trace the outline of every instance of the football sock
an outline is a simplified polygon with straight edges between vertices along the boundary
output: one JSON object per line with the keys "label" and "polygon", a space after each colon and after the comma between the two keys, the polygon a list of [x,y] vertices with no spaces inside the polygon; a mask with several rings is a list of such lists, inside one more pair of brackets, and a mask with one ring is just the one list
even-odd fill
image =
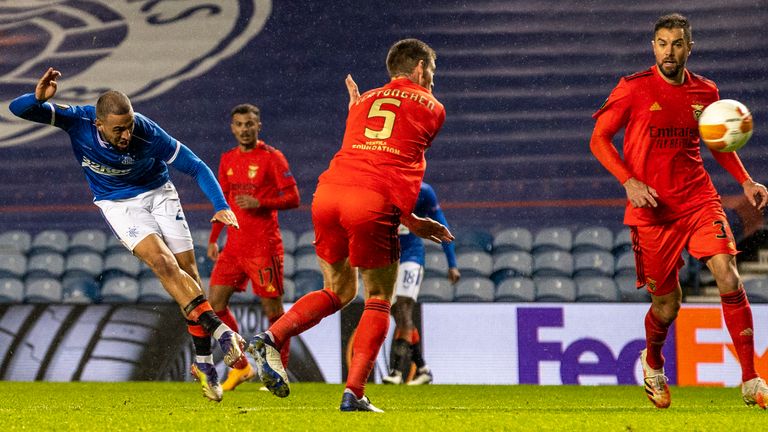
{"label": "football sock", "polygon": [[213,365],[214,363],[212,354],[207,354],[209,355],[196,355],[194,361],[197,363],[205,363]]}
{"label": "football sock", "polygon": [[283,344],[291,338],[314,326],[318,323],[325,317],[334,313],[341,309],[341,302],[338,296],[328,288],[311,292],[301,297],[283,316],[270,326],[269,330],[271,333],[276,347],[281,348]]}
{"label": "football sock", "polygon": [[646,361],[651,368],[658,370],[662,368],[664,364],[664,358],[662,354],[662,348],[667,336],[669,326],[661,322],[653,313],[650,307],[645,317],[646,341]]}
{"label": "football sock", "polygon": [[[202,327],[205,332],[213,335],[218,340],[222,332],[230,329],[225,325],[222,322],[214,312],[205,297],[201,295],[192,300],[189,304],[184,307],[184,311],[187,316],[187,320],[195,322]],[[223,330],[221,328],[222,326],[226,328]]]}
{"label": "football sock", "polygon": [[193,322],[188,320],[187,325],[188,331],[192,337],[196,355],[199,356],[206,356],[211,355],[212,349],[212,342],[209,334],[204,331],[202,327]]}
{"label": "football sock", "polygon": [[366,382],[373,368],[376,357],[387,335],[390,319],[390,301],[370,297],[365,303],[364,310],[356,330],[353,344],[352,357],[347,379],[346,388],[352,391],[358,399],[363,397]]}
{"label": "football sock", "polygon": [[420,336],[418,330],[414,327],[412,331],[411,340],[410,350],[411,354],[411,359],[415,365],[417,369],[423,368],[426,364],[423,358],[422,351],[421,353]]}
{"label": "football sock", "polygon": [[741,365],[742,373],[742,382],[745,382],[758,376],[755,369],[754,360],[754,350],[753,319],[749,302],[743,287],[740,286],[737,291],[721,295],[721,302],[725,323],[731,337]]}
{"label": "football sock", "polygon": [[229,307],[227,307],[220,311],[215,312],[222,322],[235,332],[239,333],[239,327],[237,322]]}
{"label": "football sock", "polygon": [[405,339],[394,339],[391,346],[390,369],[392,371],[400,371],[403,377],[407,377],[410,364],[410,345]]}
{"label": "football sock", "polygon": [[[281,360],[283,367],[287,369],[290,357],[290,338],[285,340],[280,349]],[[270,326],[279,320],[284,314],[282,312],[281,314],[268,318]]]}

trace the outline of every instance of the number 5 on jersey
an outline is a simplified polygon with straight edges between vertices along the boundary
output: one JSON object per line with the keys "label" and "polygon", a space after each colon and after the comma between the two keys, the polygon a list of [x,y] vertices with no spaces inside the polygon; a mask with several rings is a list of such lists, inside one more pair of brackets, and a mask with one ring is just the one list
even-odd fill
{"label": "number 5 on jersey", "polygon": [[399,107],[401,103],[401,100],[393,98],[382,98],[374,101],[368,114],[368,118],[380,117],[384,118],[384,124],[381,130],[373,130],[366,127],[364,135],[370,139],[387,139],[391,136],[396,116],[395,112],[380,108],[384,104],[391,104]]}

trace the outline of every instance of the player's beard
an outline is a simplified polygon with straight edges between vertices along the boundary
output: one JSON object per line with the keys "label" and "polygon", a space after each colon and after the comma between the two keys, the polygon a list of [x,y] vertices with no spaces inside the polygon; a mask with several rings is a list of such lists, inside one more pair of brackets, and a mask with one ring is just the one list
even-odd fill
{"label": "player's beard", "polygon": [[664,59],[662,62],[658,63],[657,66],[660,72],[666,77],[670,79],[676,79],[685,65],[684,63],[675,63],[675,67],[671,69],[665,69],[664,64]]}

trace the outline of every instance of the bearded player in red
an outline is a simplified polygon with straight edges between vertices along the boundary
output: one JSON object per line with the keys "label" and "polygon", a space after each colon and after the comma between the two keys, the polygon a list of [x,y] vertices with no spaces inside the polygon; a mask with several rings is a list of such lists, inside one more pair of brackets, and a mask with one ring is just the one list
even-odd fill
{"label": "bearded player in red", "polygon": [[[250,279],[255,293],[261,298],[262,311],[271,324],[283,315],[283,246],[278,223],[277,211],[299,207],[300,202],[299,191],[286,159],[280,151],[259,140],[261,125],[259,108],[250,104],[240,104],[231,111],[231,131],[239,146],[222,154],[218,172],[218,178],[225,196],[240,222],[240,230],[228,230],[227,242],[223,250],[219,251],[217,240],[224,226],[221,222],[213,224],[208,246],[207,254],[216,263],[210,278],[209,301],[216,314],[234,331],[238,331],[238,323],[228,307],[230,298],[235,291],[244,291]],[[254,377],[253,368],[249,365],[243,369],[232,369],[222,387],[225,392]],[[287,338],[281,349],[282,364],[287,367],[290,349]]]}
{"label": "bearded player in red", "polygon": [[288,380],[278,353],[288,339],[316,325],[321,319],[338,311],[357,296],[358,267],[362,274],[366,301],[353,343],[353,353],[340,410],[381,412],[364,394],[365,385],[388,330],[391,300],[397,275],[399,254],[398,227],[401,222],[417,235],[438,242],[454,240],[447,228],[431,219],[418,217],[412,214],[426,166],[424,153],[436,136],[445,119],[444,107],[431,94],[436,55],[432,48],[417,39],[406,39],[393,44],[388,53],[386,63],[391,80],[388,84],[360,95],[351,76],[347,77],[350,105],[342,147],[320,178],[312,206],[316,250],[324,277],[325,289],[310,293],[298,300],[288,312],[265,332],[257,335],[252,339],[249,351],[256,361],[262,381],[273,394],[283,398],[289,394]]}
{"label": "bearded player in red", "polygon": [[[718,89],[713,82],[688,71],[685,66],[692,49],[691,28],[687,19],[678,13],[660,17],[655,25],[652,45],[656,64],[647,70],[622,78],[605,103],[594,115],[596,122],[590,144],[593,154],[624,186],[628,199],[624,223],[630,227],[637,268],[637,288],[644,286],[652,295],[652,304],[645,318],[646,347],[640,354],[646,393],[657,408],[667,408],[672,400],[663,367],[662,347],[681,306],[682,293],[677,274],[683,263],[681,256],[683,248],[707,265],[715,279],[720,293],[724,319],[737,352],[742,371],[742,393],[745,404],[767,408],[768,388],[755,370],[752,312],[736,267],[736,245],[719,197],[703,164],[697,124],[698,117],[706,106],[719,99]],[[714,158],[742,187],[749,202],[761,211],[766,206],[768,192],[764,186],[752,180],[736,154],[712,151]],[[623,161],[611,141],[620,128],[624,128]]]}

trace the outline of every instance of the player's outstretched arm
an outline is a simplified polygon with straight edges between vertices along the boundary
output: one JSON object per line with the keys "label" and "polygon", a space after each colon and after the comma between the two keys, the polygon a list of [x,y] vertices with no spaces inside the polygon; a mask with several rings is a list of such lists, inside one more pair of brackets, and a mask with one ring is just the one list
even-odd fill
{"label": "player's outstretched arm", "polygon": [[61,77],[61,73],[50,66],[37,83],[35,90],[35,96],[38,101],[44,102],[55,96],[57,89],[57,79]]}
{"label": "player's outstretched arm", "polygon": [[414,234],[422,238],[430,240],[436,243],[450,242],[454,240],[454,237],[446,227],[438,222],[430,218],[423,218],[411,213],[410,215],[405,215],[401,217],[401,223],[407,227]]}
{"label": "player's outstretched arm", "polygon": [[350,99],[348,107],[350,108],[359,100],[360,96],[359,90],[357,85],[349,73],[346,77],[345,82],[349,95]]}
{"label": "player's outstretched arm", "polygon": [[214,222],[219,221],[227,226],[231,226],[239,230],[239,225],[236,217],[234,213],[229,209],[223,209],[216,212],[212,218],[210,222]]}
{"label": "player's outstretched arm", "polygon": [[765,186],[751,179],[747,179],[742,185],[745,195],[750,203],[759,210],[764,210],[768,201],[768,191]]}

